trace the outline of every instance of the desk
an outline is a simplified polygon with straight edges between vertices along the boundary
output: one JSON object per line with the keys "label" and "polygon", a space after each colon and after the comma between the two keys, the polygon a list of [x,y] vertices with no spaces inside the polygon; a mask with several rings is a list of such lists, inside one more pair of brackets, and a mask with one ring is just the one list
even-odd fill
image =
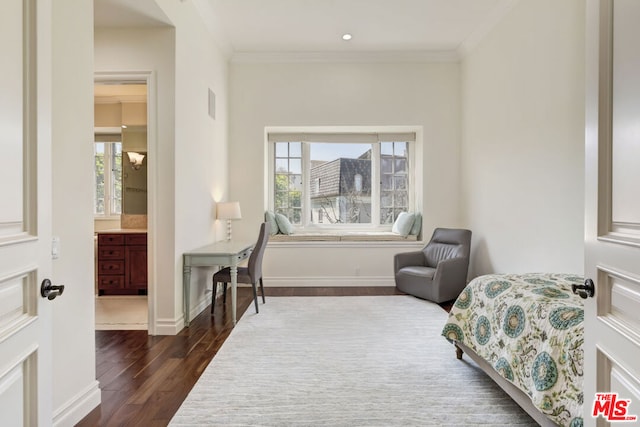
{"label": "desk", "polygon": [[[191,267],[216,266],[229,266],[231,271],[232,309],[232,314],[233,324],[236,324],[237,281],[237,267],[239,262],[249,257],[255,243],[250,243],[235,241],[220,241],[194,250],[183,254],[183,303],[185,326],[188,327],[190,322],[190,293],[191,271]],[[217,291],[214,287],[213,292]]]}

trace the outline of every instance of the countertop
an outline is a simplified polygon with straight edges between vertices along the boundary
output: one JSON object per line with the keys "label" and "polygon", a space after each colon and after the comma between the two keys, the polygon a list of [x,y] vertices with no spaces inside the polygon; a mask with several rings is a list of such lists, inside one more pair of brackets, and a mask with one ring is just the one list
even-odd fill
{"label": "countertop", "polygon": [[95,234],[102,234],[123,233],[146,233],[148,229],[109,229],[105,230],[95,231]]}

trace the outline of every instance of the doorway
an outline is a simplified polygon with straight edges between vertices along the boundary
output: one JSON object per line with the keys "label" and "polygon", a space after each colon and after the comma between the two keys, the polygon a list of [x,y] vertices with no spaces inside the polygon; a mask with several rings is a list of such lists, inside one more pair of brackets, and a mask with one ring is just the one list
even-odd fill
{"label": "doorway", "polygon": [[94,148],[95,186],[94,208],[95,288],[95,330],[149,330],[153,313],[150,309],[153,285],[150,280],[149,267],[153,261],[147,244],[150,233],[148,208],[150,191],[149,166],[150,136],[149,115],[150,107],[149,87],[150,73],[141,73],[141,75],[96,75],[94,85]]}

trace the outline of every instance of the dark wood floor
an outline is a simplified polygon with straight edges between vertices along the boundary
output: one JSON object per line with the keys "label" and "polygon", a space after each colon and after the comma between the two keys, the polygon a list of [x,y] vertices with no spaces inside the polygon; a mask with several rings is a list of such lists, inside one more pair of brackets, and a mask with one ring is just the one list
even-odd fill
{"label": "dark wood floor", "polygon": [[[166,426],[206,367],[222,345],[232,329],[230,304],[224,305],[218,298],[214,318],[207,309],[193,320],[190,326],[174,336],[149,336],[146,331],[96,331],[96,369],[102,395],[102,403],[82,420],[77,426]],[[278,296],[338,296],[393,295],[402,294],[393,287],[339,287],[317,288],[265,288],[266,298]],[[238,288],[238,319],[252,303],[251,288]],[[448,311],[451,304],[442,304],[443,308]]]}

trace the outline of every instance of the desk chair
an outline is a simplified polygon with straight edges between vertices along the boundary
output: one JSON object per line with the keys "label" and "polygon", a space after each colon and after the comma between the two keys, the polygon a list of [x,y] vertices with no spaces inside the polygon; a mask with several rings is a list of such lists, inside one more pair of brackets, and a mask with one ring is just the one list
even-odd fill
{"label": "desk chair", "polygon": [[[256,313],[258,313],[257,284],[259,281],[263,304],[265,303],[265,299],[262,275],[262,261],[270,233],[270,224],[266,222],[261,224],[258,240],[249,258],[247,267],[238,267],[237,276],[237,283],[249,283],[253,286],[253,291]],[[213,287],[211,309],[212,316],[214,312],[217,284],[223,282],[223,303],[226,299],[227,284],[231,281],[231,276],[230,267],[225,267],[213,275]]]}

